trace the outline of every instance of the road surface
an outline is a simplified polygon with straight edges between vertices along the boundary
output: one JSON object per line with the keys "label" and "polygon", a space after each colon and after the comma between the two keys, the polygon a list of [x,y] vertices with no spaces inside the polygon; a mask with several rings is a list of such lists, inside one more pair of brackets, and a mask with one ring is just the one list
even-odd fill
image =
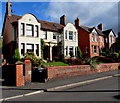
{"label": "road surface", "polygon": [[85,85],[81,85],[73,87],[66,88],[53,91],[47,91],[42,93],[29,96],[23,97],[18,98],[9,100],[10,101],[15,101],[13,102],[18,101],[113,101],[115,103],[114,101],[118,101],[120,100],[119,95],[119,91],[120,93],[118,86],[118,84],[119,76],[114,76],[114,77],[103,80],[97,81],[93,83],[90,83]]}

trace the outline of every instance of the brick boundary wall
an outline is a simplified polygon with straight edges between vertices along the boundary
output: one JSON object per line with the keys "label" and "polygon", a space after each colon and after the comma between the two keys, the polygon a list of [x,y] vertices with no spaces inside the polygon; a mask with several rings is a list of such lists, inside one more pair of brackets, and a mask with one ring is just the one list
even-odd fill
{"label": "brick boundary wall", "polygon": [[81,65],[67,66],[53,67],[47,67],[47,75],[48,79],[56,78],[61,77],[66,77],[73,76],[84,75],[96,73],[108,71],[113,70],[118,70],[116,69],[120,68],[120,63],[109,63],[107,64],[100,64],[96,65],[96,68],[95,69],[90,67],[90,65]]}

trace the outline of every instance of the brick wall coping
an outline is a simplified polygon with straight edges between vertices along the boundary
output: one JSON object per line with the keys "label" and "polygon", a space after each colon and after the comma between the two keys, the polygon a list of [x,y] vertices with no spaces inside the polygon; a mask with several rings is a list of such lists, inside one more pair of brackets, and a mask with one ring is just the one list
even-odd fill
{"label": "brick wall coping", "polygon": [[[63,66],[51,67],[47,67],[47,69],[54,69],[61,68],[59,69],[69,68],[82,67],[80,68],[84,67],[82,68],[86,67],[90,67],[90,65],[73,65],[69,66]],[[101,66],[106,65],[104,66],[109,65],[120,65],[120,63],[108,63],[104,64],[97,64],[98,66],[103,65]]]}

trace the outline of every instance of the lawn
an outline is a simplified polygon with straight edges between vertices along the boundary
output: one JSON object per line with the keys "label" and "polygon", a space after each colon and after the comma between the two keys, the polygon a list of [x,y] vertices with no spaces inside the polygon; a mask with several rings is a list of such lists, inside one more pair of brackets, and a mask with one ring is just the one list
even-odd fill
{"label": "lawn", "polygon": [[41,63],[41,65],[45,65],[56,66],[66,66],[70,65],[63,62],[50,62],[48,63]]}

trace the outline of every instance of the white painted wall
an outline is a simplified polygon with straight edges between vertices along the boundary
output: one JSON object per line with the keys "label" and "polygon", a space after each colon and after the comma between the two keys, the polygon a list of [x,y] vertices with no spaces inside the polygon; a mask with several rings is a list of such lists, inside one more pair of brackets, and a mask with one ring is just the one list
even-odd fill
{"label": "white painted wall", "polygon": [[[62,37],[63,51],[64,55],[66,58],[70,57],[69,52],[69,47],[72,46],[73,46],[73,52],[75,57],[75,49],[78,45],[78,34],[77,30],[73,24],[72,23],[68,23],[64,28],[64,32]],[[73,40],[69,40],[69,31],[73,31]],[[67,35],[67,39],[65,39],[65,33],[66,29],[68,31]],[[66,55],[66,46],[68,46],[68,55]],[[75,35],[74,34],[76,31],[76,38],[75,40]]]}
{"label": "white painted wall", "polygon": [[[44,39],[43,36],[43,30],[41,30],[41,38],[43,38],[43,39],[46,43],[47,46],[47,43],[52,42],[50,43],[57,44],[60,40],[60,38],[59,38],[61,34],[60,34],[57,32],[47,31],[47,39]],[[57,37],[56,39],[53,39],[53,36],[54,32]]]}
{"label": "white painted wall", "polygon": [[[40,32],[41,34],[40,30],[41,31],[40,29],[41,27],[40,23],[39,23],[34,15],[30,14],[25,14],[25,16],[24,14],[22,18],[18,20],[18,41],[17,39],[18,43],[18,49],[20,52],[21,55],[21,43],[25,43],[25,53],[26,51],[26,45],[27,43],[37,45],[35,44],[39,44],[39,57],[41,57],[41,45],[40,40],[41,36]],[[32,24],[35,28],[35,25],[37,25],[39,29],[38,28],[38,32],[39,36],[37,37],[30,37],[26,36],[26,24]],[[20,31],[21,22],[22,24],[23,22],[25,26],[24,31],[25,29],[25,35],[24,36],[20,36],[21,29]],[[34,49],[35,51],[35,47],[34,45]]]}

